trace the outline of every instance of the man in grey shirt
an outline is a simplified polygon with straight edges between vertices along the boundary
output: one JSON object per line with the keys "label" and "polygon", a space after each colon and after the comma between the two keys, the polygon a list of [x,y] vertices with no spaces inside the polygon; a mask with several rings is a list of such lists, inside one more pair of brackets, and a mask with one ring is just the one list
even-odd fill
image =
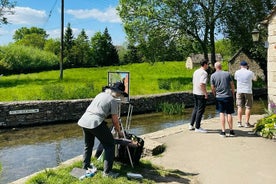
{"label": "man in grey shirt", "polygon": [[216,99],[216,109],[218,110],[220,114],[220,118],[222,129],[221,133],[219,134],[223,137],[224,137],[226,136],[225,131],[225,112],[227,116],[227,121],[230,129],[229,136],[234,136],[235,134],[233,130],[233,122],[232,113],[234,113],[234,100],[235,88],[234,83],[229,72],[223,71],[222,72],[222,67],[220,62],[216,62],[215,65],[216,72],[211,75],[211,80],[210,78],[211,84],[211,88],[212,92]]}

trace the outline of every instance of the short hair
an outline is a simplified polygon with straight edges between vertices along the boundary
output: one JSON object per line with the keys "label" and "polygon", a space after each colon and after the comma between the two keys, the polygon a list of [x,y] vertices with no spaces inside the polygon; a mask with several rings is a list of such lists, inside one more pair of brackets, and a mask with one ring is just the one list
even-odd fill
{"label": "short hair", "polygon": [[208,61],[205,59],[204,59],[200,61],[200,65],[203,66],[206,64],[208,65]]}
{"label": "short hair", "polygon": [[215,64],[215,68],[217,68],[221,69],[222,67],[221,63],[220,62],[216,62]]}

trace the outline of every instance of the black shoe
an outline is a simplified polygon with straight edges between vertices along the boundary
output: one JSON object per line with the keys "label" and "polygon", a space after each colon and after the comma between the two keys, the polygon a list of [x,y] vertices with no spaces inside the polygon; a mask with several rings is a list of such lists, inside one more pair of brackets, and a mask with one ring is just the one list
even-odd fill
{"label": "black shoe", "polygon": [[225,132],[221,132],[220,135],[222,137],[226,137],[226,136]]}
{"label": "black shoe", "polygon": [[235,134],[233,130],[230,130],[229,136],[233,137],[234,135],[235,137]]}

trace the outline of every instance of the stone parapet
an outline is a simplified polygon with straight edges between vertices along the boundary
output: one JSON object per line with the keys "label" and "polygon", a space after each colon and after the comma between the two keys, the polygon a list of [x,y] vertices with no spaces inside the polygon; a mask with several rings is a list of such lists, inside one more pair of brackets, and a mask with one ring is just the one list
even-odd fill
{"label": "stone parapet", "polygon": [[[14,102],[6,102],[0,103],[0,128],[8,128],[41,124],[73,122],[77,121],[85,111],[86,109],[93,99],[81,99],[79,100],[67,100],[45,101],[36,101]],[[193,97],[191,93],[183,92],[177,92],[175,93],[170,93],[154,95],[136,96],[130,98],[130,102],[133,106],[132,114],[143,114],[147,113],[156,112],[158,106],[164,103],[177,104],[183,103],[186,108],[193,107]],[[255,90],[254,95],[255,97],[267,95],[267,89],[258,89],[260,90]],[[122,104],[121,109],[121,115],[127,115],[129,106],[129,104]],[[207,105],[215,104],[215,100],[212,94],[210,93],[208,98]]]}

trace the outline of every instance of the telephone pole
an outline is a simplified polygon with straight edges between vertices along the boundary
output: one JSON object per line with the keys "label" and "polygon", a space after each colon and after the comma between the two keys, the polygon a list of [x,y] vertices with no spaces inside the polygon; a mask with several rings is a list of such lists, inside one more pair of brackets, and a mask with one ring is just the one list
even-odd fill
{"label": "telephone pole", "polygon": [[63,39],[64,35],[64,0],[61,0],[61,38],[60,53],[60,80],[64,79],[63,78],[63,62],[64,52],[63,54],[64,50],[64,37]]}

